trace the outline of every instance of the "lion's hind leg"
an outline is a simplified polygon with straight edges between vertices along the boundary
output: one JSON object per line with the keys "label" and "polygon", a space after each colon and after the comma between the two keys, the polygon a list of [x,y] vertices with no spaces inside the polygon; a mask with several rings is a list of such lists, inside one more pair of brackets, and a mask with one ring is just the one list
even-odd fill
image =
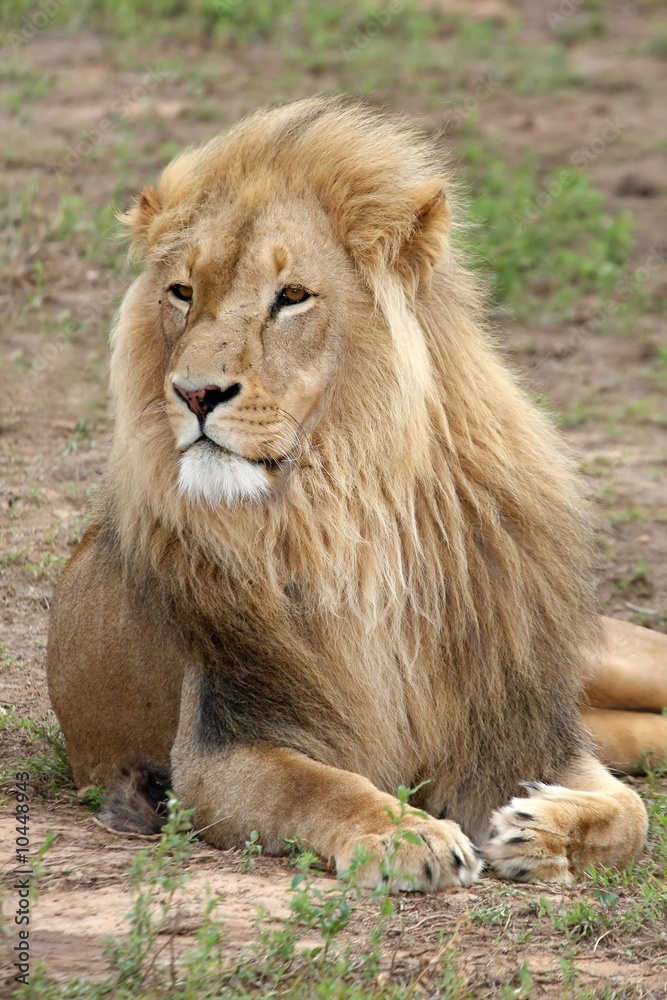
{"label": "lion's hind leg", "polygon": [[667,636],[657,632],[622,621],[603,617],[603,629],[606,641],[602,656],[591,659],[587,669],[586,690],[589,705],[596,708],[660,712],[667,704]]}
{"label": "lion's hind leg", "polygon": [[528,797],[513,799],[511,803],[493,814],[491,834],[484,853],[496,872],[506,878],[519,881],[548,880],[569,883],[591,862],[622,868],[631,863],[641,851],[647,831],[647,815],[640,798],[635,792],[612,776],[594,757],[586,755],[571,766],[562,776],[562,784],[552,785],[537,783],[527,785]]}
{"label": "lion's hind leg", "polygon": [[656,768],[667,760],[667,717],[650,712],[614,710],[591,708],[583,712],[583,721],[593,740],[597,756],[609,767],[627,773],[645,773],[647,769]]}
{"label": "lion's hind leg", "polygon": [[623,621],[603,618],[606,644],[601,656],[592,659],[587,668],[586,691],[589,706],[583,712],[583,721],[592,737],[597,756],[609,767],[631,773],[641,773],[667,759],[667,718],[660,712],[667,704],[667,636]]}

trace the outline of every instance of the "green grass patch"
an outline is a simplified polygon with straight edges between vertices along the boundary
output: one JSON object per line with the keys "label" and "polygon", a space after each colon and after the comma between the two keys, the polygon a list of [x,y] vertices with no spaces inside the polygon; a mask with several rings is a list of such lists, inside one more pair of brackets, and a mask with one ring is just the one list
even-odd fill
{"label": "green grass patch", "polygon": [[[542,175],[534,158],[527,158],[516,166],[509,166],[502,157],[475,138],[469,138],[463,145],[463,175],[469,190],[468,211],[474,225],[463,241],[475,265],[493,276],[493,298],[496,303],[510,303],[521,316],[538,310],[548,314],[567,315],[575,304],[585,296],[595,296],[599,303],[615,297],[620,291],[634,243],[631,218],[627,213],[610,213],[606,208],[603,197],[585,172],[566,165]],[[629,294],[623,308],[629,308],[633,297]]]}

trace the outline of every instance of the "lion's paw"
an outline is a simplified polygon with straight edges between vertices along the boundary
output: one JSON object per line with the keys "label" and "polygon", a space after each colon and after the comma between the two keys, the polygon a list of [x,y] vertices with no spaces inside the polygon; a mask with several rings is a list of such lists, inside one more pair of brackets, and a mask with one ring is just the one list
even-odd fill
{"label": "lion's paw", "polygon": [[483,854],[497,874],[512,881],[527,881],[540,880],[571,884],[573,879],[569,857],[570,839],[572,831],[572,806],[579,794],[561,786],[537,783],[527,786],[531,798],[514,798],[508,806],[494,812],[491,819],[491,833]]}
{"label": "lion's paw", "polygon": [[389,834],[383,835],[366,835],[355,840],[343,857],[337,859],[337,872],[342,875],[349,870],[354,851],[362,850],[368,858],[356,875],[359,886],[366,888],[375,888],[387,884],[391,892],[421,891],[432,892],[446,887],[469,886],[477,879],[482,865],[479,851],[465,835],[458,825],[450,821],[428,818],[411,820],[406,826],[406,836]]}

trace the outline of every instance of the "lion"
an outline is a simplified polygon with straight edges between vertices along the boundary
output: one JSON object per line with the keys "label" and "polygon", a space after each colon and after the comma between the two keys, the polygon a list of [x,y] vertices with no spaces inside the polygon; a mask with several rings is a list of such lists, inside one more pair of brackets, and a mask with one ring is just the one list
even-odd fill
{"label": "lion", "polygon": [[[667,750],[667,721],[654,714],[650,733],[633,726],[639,713],[609,711],[610,706],[657,708],[667,701],[664,638],[610,622],[600,627],[591,579],[591,518],[572,459],[553,426],[513,378],[483,326],[483,296],[452,244],[452,181],[434,144],[403,124],[353,100],[318,97],[256,114],[174,160],[123,217],[144,268],[125,295],[112,335],[111,389],[116,409],[111,458],[85,535],[56,588],[48,646],[48,685],[78,785],[123,780],[111,801],[109,823],[117,828],[159,829],[158,805],[168,786],[193,814],[203,839],[220,848],[239,847],[255,829],[267,853],[280,853],[295,834],[343,873],[361,850],[363,886],[382,883],[402,784],[414,790],[404,824],[414,835],[400,841],[392,890],[431,890],[474,883],[484,860],[505,879],[571,881],[589,862],[627,866],[642,850],[648,822],[642,800],[599,762],[584,723],[586,677],[596,686],[599,714],[589,728],[611,762],[633,764],[644,750]],[[637,704],[625,647],[611,669],[619,634],[626,646],[648,641],[655,676]],[[612,631],[611,653],[601,658],[602,630]],[[630,716],[614,730],[608,715]]]}

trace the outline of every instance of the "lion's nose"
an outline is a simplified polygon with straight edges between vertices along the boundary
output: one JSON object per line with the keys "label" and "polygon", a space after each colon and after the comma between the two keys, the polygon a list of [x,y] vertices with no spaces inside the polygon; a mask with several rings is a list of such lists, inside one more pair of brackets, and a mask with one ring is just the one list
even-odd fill
{"label": "lion's nose", "polygon": [[188,390],[172,382],[175,393],[183,399],[191,411],[198,417],[199,421],[203,422],[208,414],[218,406],[229,401],[240,393],[242,387],[240,383],[233,383],[224,389],[216,385],[208,385],[199,389]]}

